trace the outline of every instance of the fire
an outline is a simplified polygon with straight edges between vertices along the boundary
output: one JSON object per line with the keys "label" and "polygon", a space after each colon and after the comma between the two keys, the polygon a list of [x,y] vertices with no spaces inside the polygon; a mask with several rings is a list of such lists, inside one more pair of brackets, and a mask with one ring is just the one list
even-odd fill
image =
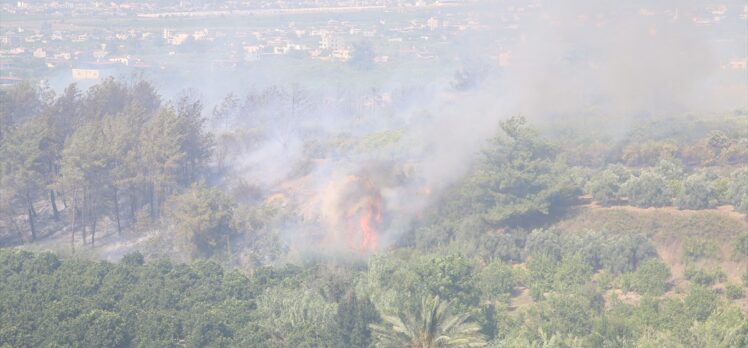
{"label": "fire", "polygon": [[324,238],[320,240],[322,247],[329,247],[334,248],[343,246],[363,254],[368,254],[381,248],[383,242],[382,238],[386,223],[384,198],[382,193],[383,185],[382,181],[377,175],[349,175],[338,181],[332,181],[325,190],[324,200],[321,205],[323,218],[329,229]]}
{"label": "fire", "polygon": [[375,227],[378,227],[381,222],[381,209],[379,196],[377,194],[366,207],[362,215],[359,222],[361,230],[361,240],[359,248],[363,251],[369,251],[376,250],[378,243],[378,234]]}

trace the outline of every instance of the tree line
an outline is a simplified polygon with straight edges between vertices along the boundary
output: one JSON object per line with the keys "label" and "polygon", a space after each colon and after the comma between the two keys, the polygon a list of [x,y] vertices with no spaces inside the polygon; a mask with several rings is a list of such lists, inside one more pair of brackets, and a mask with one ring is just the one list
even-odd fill
{"label": "tree line", "polygon": [[[77,231],[84,243],[95,244],[97,224],[104,216],[109,217],[120,234],[125,226],[156,221],[163,214],[164,204],[170,196],[204,177],[214,142],[211,135],[204,129],[203,106],[199,99],[183,96],[173,103],[165,103],[152,85],[145,81],[129,82],[107,79],[83,93],[73,84],[58,96],[48,90],[26,83],[0,93],[3,108],[0,117],[0,189],[2,193],[3,217],[23,241],[33,241],[39,238],[36,203],[44,197],[48,200],[54,219],[69,225],[72,243]],[[20,213],[26,214],[27,229],[23,229],[15,220]]]}

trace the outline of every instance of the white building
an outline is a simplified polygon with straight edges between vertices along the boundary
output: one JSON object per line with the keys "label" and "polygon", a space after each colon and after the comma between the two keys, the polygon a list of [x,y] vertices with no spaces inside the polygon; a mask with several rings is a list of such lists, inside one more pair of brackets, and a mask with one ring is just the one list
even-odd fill
{"label": "white building", "polygon": [[72,76],[74,80],[94,80],[99,79],[100,75],[100,71],[97,69],[74,69],[76,68],[72,69]]}

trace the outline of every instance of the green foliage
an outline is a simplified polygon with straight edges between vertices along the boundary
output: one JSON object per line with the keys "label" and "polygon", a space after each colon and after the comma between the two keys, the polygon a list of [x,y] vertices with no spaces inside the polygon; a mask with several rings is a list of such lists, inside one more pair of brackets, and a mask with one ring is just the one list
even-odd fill
{"label": "green foliage", "polygon": [[691,330],[692,341],[690,342],[692,346],[705,347],[743,347],[748,346],[748,316],[738,308],[722,304],[717,306],[705,322],[696,324]]}
{"label": "green foliage", "polygon": [[735,300],[745,297],[745,292],[744,288],[740,285],[735,283],[729,283],[725,285],[725,292],[726,296],[730,299]]}
{"label": "green foliage", "polygon": [[484,151],[483,158],[475,172],[469,177],[462,191],[457,210],[452,213],[461,214],[478,214],[489,223],[496,225],[524,225],[533,224],[537,219],[545,217],[562,210],[571,202],[575,200],[579,190],[568,175],[566,166],[556,158],[556,154],[550,145],[540,139],[534,131],[527,127],[525,119],[520,117],[514,117],[500,124],[506,136],[496,136],[491,146]]}
{"label": "green foliage", "polygon": [[113,264],[72,259],[62,261],[47,253],[35,254],[10,250],[0,250],[0,319],[3,323],[0,335],[0,345],[6,343],[12,346],[54,346],[61,345],[106,347],[135,346],[178,346],[184,344],[193,346],[220,345],[234,340],[233,334],[248,325],[254,305],[249,279],[236,272],[224,272],[222,268],[214,263],[202,263],[191,266],[178,265],[165,261],[145,264],[129,261],[140,259],[136,254],[126,257],[127,262]]}
{"label": "green foliage", "polygon": [[568,292],[581,286],[590,281],[592,273],[592,268],[583,258],[581,254],[574,254],[573,256],[565,257],[556,269],[553,282],[555,290],[561,292]]}
{"label": "green foliage", "polygon": [[643,262],[635,272],[626,274],[623,279],[624,284],[623,288],[632,290],[638,293],[645,295],[658,296],[664,294],[668,287],[668,283],[670,276],[670,272],[665,264],[658,259],[650,259]]}
{"label": "green foliage", "polygon": [[730,204],[734,205],[736,210],[745,214],[748,214],[748,170],[742,169],[732,173],[727,190],[725,195],[727,200]]}
{"label": "green foliage", "polygon": [[653,166],[665,159],[669,159],[673,158],[677,151],[677,145],[670,141],[660,141],[647,139],[646,141],[636,141],[628,146],[623,150],[622,159],[627,165],[640,167],[645,166]]}
{"label": "green foliage", "polygon": [[372,298],[378,307],[391,311],[398,308],[407,308],[414,309],[418,304],[410,300],[414,298],[431,297],[435,296],[452,299],[452,305],[461,308],[477,305],[479,293],[476,288],[474,278],[473,263],[464,257],[456,255],[442,256],[420,255],[408,253],[399,253],[374,257],[369,264],[368,282],[374,293]]}
{"label": "green foliage", "polygon": [[593,199],[601,205],[610,205],[616,203],[620,198],[620,193],[619,193],[622,183],[618,175],[613,171],[608,169],[592,177],[586,187],[586,191],[591,194]]}
{"label": "green foliage", "polygon": [[685,278],[697,284],[704,286],[708,286],[712,285],[716,282],[722,282],[726,280],[726,276],[724,272],[718,268],[711,270],[707,270],[702,268],[698,268],[692,265],[688,265],[685,270],[684,273]]}
{"label": "green foliage", "polygon": [[696,285],[697,286],[692,286],[689,293],[684,300],[685,310],[689,314],[696,320],[702,321],[708,318],[709,316],[716,307],[718,302],[718,295],[711,290],[705,287]]}
{"label": "green foliage", "polygon": [[628,197],[629,203],[635,206],[644,208],[653,207],[662,207],[670,204],[672,195],[666,181],[665,177],[655,172],[649,170],[645,170],[637,177],[630,178],[621,188],[623,194]]}
{"label": "green foliage", "polygon": [[[150,84],[107,79],[82,94],[73,85],[58,95],[26,83],[0,92],[0,228],[27,242],[65,225],[68,233],[90,233],[92,247],[97,224],[116,225],[118,232],[159,228],[182,237],[194,260],[189,266],[165,261],[147,262],[141,253],[126,254],[118,264],[0,249],[0,346],[183,347],[239,346],[254,347],[484,346],[509,347],[742,347],[748,345],[747,316],[733,303],[745,294],[740,284],[726,283],[724,301],[708,287],[727,279],[723,271],[695,267],[701,259],[718,256],[717,242],[731,238],[737,262],[748,256],[748,236],[741,221],[714,211],[672,213],[667,209],[643,212],[636,209],[574,207],[581,186],[602,206],[627,201],[637,207],[660,207],[674,202],[680,209],[706,209],[728,202],[744,213],[748,207],[748,171],[742,169],[748,150],[743,123],[695,124],[684,136],[641,129],[618,144],[573,139],[551,144],[517,116],[501,124],[502,134],[493,139],[464,179],[442,193],[434,206],[395,244],[395,251],[374,253],[367,265],[325,257],[324,263],[302,258],[301,265],[286,264],[283,233],[286,226],[300,219],[295,206],[262,199],[265,192],[250,183],[233,184],[223,178],[225,153],[216,157],[216,168],[211,168],[214,139],[205,129],[201,102],[186,96],[166,104]],[[304,138],[309,157],[369,152],[401,142],[408,131],[379,130],[363,137],[342,133],[326,139]],[[224,151],[246,138],[247,149],[274,136],[286,147],[296,116],[255,114],[253,128],[224,136]],[[670,272],[658,256],[651,239],[682,243],[690,294],[684,299],[667,292]],[[245,103],[243,112],[267,98],[290,98],[291,114],[306,108],[304,92],[294,88],[291,95],[276,89]],[[250,197],[237,204],[226,194],[201,180],[210,168],[217,182],[229,182],[236,197]],[[645,295],[638,301],[618,297],[618,286]],[[216,260],[239,264],[250,276],[223,268]],[[230,97],[216,114],[233,112]],[[313,161],[306,161],[295,175],[309,172]],[[555,221],[572,207],[573,219]],[[417,170],[407,171],[406,180],[417,179]],[[620,159],[634,169],[620,164],[600,165]],[[31,233],[17,223],[23,217]],[[693,174],[684,179],[684,164]],[[589,166],[568,168],[568,162]],[[701,165],[726,165],[704,169]],[[748,286],[748,270],[742,280]]]}
{"label": "green foliage", "polygon": [[661,159],[657,165],[653,168],[654,172],[660,175],[670,182],[682,179],[684,172],[683,164],[679,160],[673,159]]}
{"label": "green foliage", "polygon": [[579,254],[593,270],[604,269],[616,274],[634,271],[640,262],[657,255],[653,244],[645,235],[635,234],[589,231],[585,231],[577,233],[564,233],[557,229],[536,229],[531,232],[525,244],[525,251],[528,256],[543,255],[558,260],[563,256]]}
{"label": "green foliage", "polygon": [[337,312],[337,304],[327,302],[321,296],[310,289],[298,288],[275,287],[266,289],[257,300],[257,310],[255,315],[261,328],[269,332],[274,339],[282,341],[284,346],[295,347],[311,347],[330,346],[336,339],[335,335],[337,326],[336,318]]}
{"label": "green foliage", "polygon": [[[128,227],[146,227],[142,220],[136,222],[136,213],[147,211],[151,226],[160,218],[163,205],[169,197],[202,177],[213,148],[212,136],[204,129],[201,103],[183,97],[174,106],[162,106],[161,98],[153,87],[145,81],[126,82],[109,78],[93,86],[83,96],[75,85],[68,86],[59,97],[50,91],[27,86],[15,88],[1,96],[3,124],[0,134],[0,194],[13,200],[3,200],[3,220],[21,213],[28,213],[30,237],[24,236],[20,228],[15,228],[20,239],[34,241],[38,227],[35,203],[48,197],[54,220],[68,222],[74,248],[76,232],[81,231],[84,243],[95,244],[97,223],[106,217],[114,223],[120,236]],[[70,215],[63,221],[58,204],[68,208],[64,213]],[[129,214],[124,215],[125,207],[129,208]]]}
{"label": "green foliage", "polygon": [[738,258],[744,257],[748,256],[748,230],[736,236],[732,243],[733,249],[733,255]]}
{"label": "green foliage", "polygon": [[675,199],[675,205],[680,209],[693,209],[691,210],[713,208],[717,206],[719,202],[719,197],[715,185],[703,174],[696,174],[688,177],[683,181],[682,187],[679,193]]}
{"label": "green foliage", "polygon": [[354,294],[351,293],[339,303],[337,318],[338,332],[342,346],[349,347],[370,347],[373,343],[373,339],[369,325],[380,321],[380,316],[373,304],[368,298],[360,299]]}
{"label": "green foliage", "polygon": [[493,261],[480,270],[477,276],[477,286],[480,290],[482,294],[482,298],[490,300],[497,300],[501,299],[506,300],[513,291],[517,283],[514,269],[510,266],[499,261]]}
{"label": "green foliage", "polygon": [[235,204],[220,190],[207,187],[204,183],[195,184],[182,194],[174,197],[169,205],[168,215],[172,220],[178,233],[188,242],[189,248],[193,257],[202,256],[208,256],[226,247],[230,240],[232,234],[231,223]]}
{"label": "green foliage", "polygon": [[[34,241],[37,237],[37,229],[35,225],[36,212],[34,206],[35,197],[45,190],[45,169],[50,159],[46,158],[43,150],[44,140],[47,135],[47,131],[44,124],[31,120],[24,122],[11,133],[6,135],[4,141],[0,142],[0,192],[3,196],[2,199],[3,217],[7,219],[15,218],[14,213],[18,204],[26,214],[30,233],[29,240]],[[14,206],[14,202],[20,202]]]}
{"label": "green foliage", "polygon": [[596,296],[584,296],[587,294],[573,293],[562,293],[549,296],[547,300],[540,303],[529,311],[525,323],[529,335],[531,335],[533,341],[544,339],[535,335],[540,332],[550,335],[558,334],[559,335],[582,336],[590,334],[593,325],[592,314],[594,310],[592,302]]}
{"label": "green foliage", "polygon": [[559,230],[549,229],[535,229],[529,234],[525,243],[525,251],[527,256],[542,256],[554,259],[555,260],[560,260],[563,251],[561,241],[562,235]]}
{"label": "green foliage", "polygon": [[539,255],[532,258],[527,262],[527,268],[528,272],[527,277],[527,285],[530,290],[530,294],[535,301],[541,300],[545,295],[545,293],[551,291],[553,287],[554,276],[556,272],[558,265],[556,260],[550,257],[543,255]]}
{"label": "green foliage", "polygon": [[377,347],[446,347],[481,347],[486,346],[485,338],[480,332],[480,325],[470,321],[470,314],[453,314],[450,310],[449,302],[442,300],[437,296],[433,298],[423,298],[419,310],[413,313],[405,313],[400,316],[394,315],[383,315],[384,325],[371,325],[372,332],[375,338]]}
{"label": "green foliage", "polygon": [[700,259],[716,257],[718,252],[717,245],[713,241],[709,241],[696,237],[690,237],[685,239],[683,246],[683,259],[687,262],[694,262]]}

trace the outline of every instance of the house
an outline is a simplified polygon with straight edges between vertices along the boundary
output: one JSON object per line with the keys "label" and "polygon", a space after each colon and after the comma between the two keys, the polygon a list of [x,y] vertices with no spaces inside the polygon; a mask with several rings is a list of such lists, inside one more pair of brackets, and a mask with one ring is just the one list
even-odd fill
{"label": "house", "polygon": [[261,46],[253,45],[248,45],[243,47],[244,51],[244,59],[247,61],[255,61],[259,60],[262,48]]}
{"label": "house", "polygon": [[100,78],[100,69],[82,69],[72,68],[72,75],[73,79],[77,81],[82,80],[95,80]]}
{"label": "house", "polygon": [[748,58],[734,58],[730,60],[729,65],[731,69],[736,70],[744,70],[748,69]]}

